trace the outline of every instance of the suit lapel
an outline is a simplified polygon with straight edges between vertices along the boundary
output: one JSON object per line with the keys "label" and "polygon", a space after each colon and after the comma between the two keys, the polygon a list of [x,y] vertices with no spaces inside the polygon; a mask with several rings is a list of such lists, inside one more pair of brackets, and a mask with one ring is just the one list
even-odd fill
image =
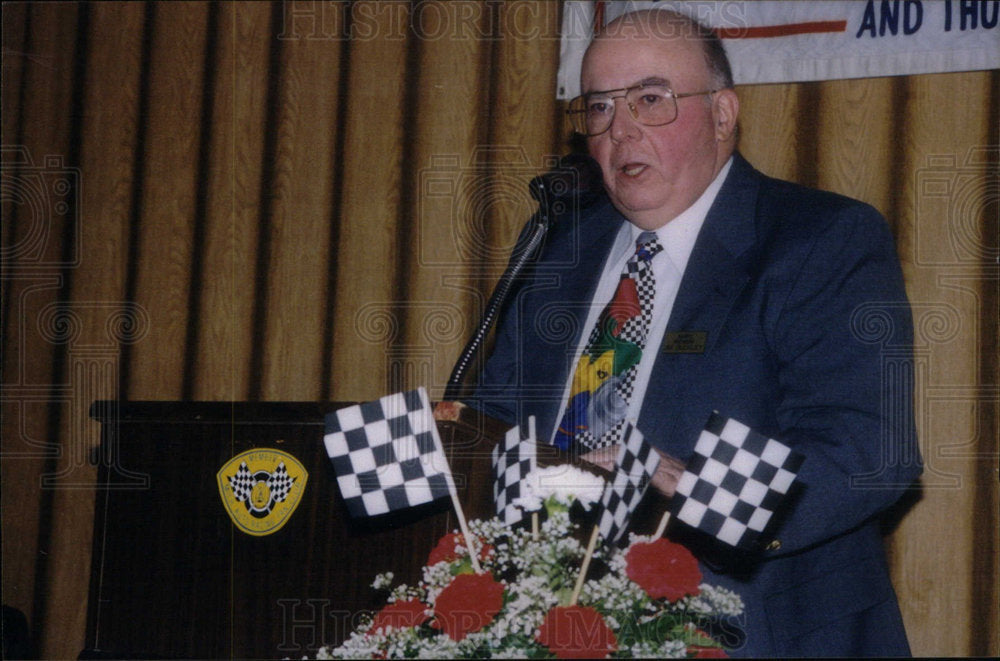
{"label": "suit lapel", "polygon": [[[698,353],[708,353],[718,338],[734,302],[749,280],[747,260],[755,241],[756,233],[754,212],[760,175],[736,153],[730,172],[707,216],[697,239],[683,277],[653,369],[640,416],[639,426],[648,437],[668,439],[674,438],[673,430],[679,417],[673,413],[680,406],[686,406],[682,394],[684,380],[695,377],[673,350],[677,339],[685,336],[697,338]],[[690,448],[666,447],[666,451],[687,452]],[[693,446],[696,438],[684,439],[685,446]]]}
{"label": "suit lapel", "polygon": [[618,232],[625,220],[608,201],[607,206],[601,208],[588,219],[590,222],[581,223],[577,243],[579,247],[578,257],[560,273],[559,292],[559,300],[583,302],[573,306],[573,315],[577,329],[587,334],[590,330],[582,327],[586,322],[591,303],[603,304],[592,300],[602,274],[605,264]]}

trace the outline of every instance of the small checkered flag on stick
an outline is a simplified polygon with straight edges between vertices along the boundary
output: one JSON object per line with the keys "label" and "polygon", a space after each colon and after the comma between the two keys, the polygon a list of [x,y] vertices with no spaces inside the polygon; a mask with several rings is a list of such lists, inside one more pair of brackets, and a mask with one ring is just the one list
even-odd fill
{"label": "small checkered flag on stick", "polygon": [[617,456],[612,480],[606,484],[601,497],[598,524],[594,527],[571,598],[571,604],[575,606],[599,535],[608,545],[617,542],[628,526],[631,515],[641,500],[659,464],[660,456],[644,439],[642,434],[629,420],[622,431],[622,443]]}
{"label": "small checkered flag on stick", "polygon": [[[335,470],[342,496],[352,516],[373,516],[430,502],[444,496],[451,496],[466,544],[472,541],[438,432],[427,394],[423,387],[341,409],[326,415],[324,443]],[[477,553],[470,547],[470,556],[474,569],[479,572]]]}
{"label": "small checkered flag on stick", "polygon": [[494,475],[494,494],[497,516],[507,524],[511,526],[521,521],[524,515],[523,510],[512,502],[523,495],[521,486],[525,477],[536,468],[537,449],[534,424],[535,420],[533,416],[529,418],[529,429],[528,438],[522,440],[520,427],[515,427],[508,431],[503,441],[494,448],[491,455]]}
{"label": "small checkered flag on stick", "polygon": [[601,513],[598,525],[599,533],[606,543],[612,544],[618,541],[628,526],[631,515],[641,500],[660,460],[658,453],[645,441],[642,433],[629,421],[623,431],[623,441],[617,457],[612,481],[606,484],[601,500]]}
{"label": "small checkered flag on stick", "polygon": [[678,519],[734,547],[753,549],[776,508],[791,486],[803,460],[803,456],[781,443],[756,432],[743,424],[713,412],[694,449],[694,453],[679,481],[669,509]]}

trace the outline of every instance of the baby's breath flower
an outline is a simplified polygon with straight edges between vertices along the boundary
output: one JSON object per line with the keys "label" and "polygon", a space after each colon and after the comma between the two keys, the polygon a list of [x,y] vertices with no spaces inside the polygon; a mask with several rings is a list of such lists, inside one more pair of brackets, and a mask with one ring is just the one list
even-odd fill
{"label": "baby's breath flower", "polygon": [[691,598],[688,605],[693,612],[706,615],[716,613],[724,615],[740,615],[744,610],[744,605],[740,596],[728,589],[703,583],[699,586],[700,594],[696,597]]}
{"label": "baby's breath flower", "polygon": [[395,575],[391,571],[382,573],[376,575],[372,583],[372,587],[377,590],[388,589],[391,585]]}
{"label": "baby's breath flower", "polygon": [[454,577],[451,572],[451,567],[449,563],[437,563],[434,565],[423,568],[423,579],[421,584],[425,597],[424,599],[425,603],[433,604],[438,594],[452,581]]}
{"label": "baby's breath flower", "polygon": [[[562,468],[560,474],[539,472],[538,483],[547,485],[544,499],[561,505],[550,508],[536,535],[524,526],[510,528],[498,519],[469,521],[470,531],[493,549],[482,558],[482,569],[505,584],[503,607],[488,624],[456,641],[427,622],[418,626],[372,631],[370,617],[337,648],[323,647],[316,651],[316,658],[538,658],[552,654],[535,637],[554,606],[567,604],[585,551],[576,524],[572,523],[567,505],[587,492],[568,485],[584,483],[589,479],[573,474],[584,472]],[[627,577],[625,553],[617,549],[600,547],[594,557],[607,567],[607,572],[584,582],[578,603],[596,610],[610,629],[620,636],[616,657],[683,658],[688,654],[683,640],[673,638],[674,624],[681,621],[688,632],[701,629],[705,618],[738,615],[744,610],[741,598],[730,590],[702,583],[699,594],[674,603],[650,599],[644,589]],[[388,602],[418,600],[432,610],[439,595],[455,578],[456,563],[443,561],[423,568],[421,581],[415,586],[399,585],[391,589]],[[372,584],[376,589],[388,589],[394,576],[387,572],[377,575]],[[630,543],[651,540],[647,537],[631,536]],[[656,626],[664,621],[669,627]]]}
{"label": "baby's breath flower", "polygon": [[667,640],[663,641],[641,640],[630,647],[630,655],[634,658],[687,658],[687,649],[685,644],[679,640]]}

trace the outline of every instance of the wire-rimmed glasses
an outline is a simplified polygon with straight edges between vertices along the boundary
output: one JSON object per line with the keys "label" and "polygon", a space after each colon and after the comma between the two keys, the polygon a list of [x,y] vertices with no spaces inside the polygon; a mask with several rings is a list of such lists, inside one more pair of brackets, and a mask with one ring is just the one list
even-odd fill
{"label": "wire-rimmed glasses", "polygon": [[604,91],[591,92],[572,99],[566,112],[570,116],[574,131],[590,137],[602,134],[610,128],[616,109],[615,99],[623,98],[630,113],[635,120],[646,126],[661,126],[669,124],[676,120],[678,113],[677,99],[696,96],[714,94],[718,89],[686,93],[675,93],[667,80],[647,81],[630,87]]}

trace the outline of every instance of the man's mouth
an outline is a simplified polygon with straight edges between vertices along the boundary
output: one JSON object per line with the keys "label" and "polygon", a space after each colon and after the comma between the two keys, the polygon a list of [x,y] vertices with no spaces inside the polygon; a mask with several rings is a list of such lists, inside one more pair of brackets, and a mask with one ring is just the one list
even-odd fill
{"label": "man's mouth", "polygon": [[620,171],[628,177],[636,177],[642,173],[647,168],[647,164],[637,163],[628,163],[620,167]]}

